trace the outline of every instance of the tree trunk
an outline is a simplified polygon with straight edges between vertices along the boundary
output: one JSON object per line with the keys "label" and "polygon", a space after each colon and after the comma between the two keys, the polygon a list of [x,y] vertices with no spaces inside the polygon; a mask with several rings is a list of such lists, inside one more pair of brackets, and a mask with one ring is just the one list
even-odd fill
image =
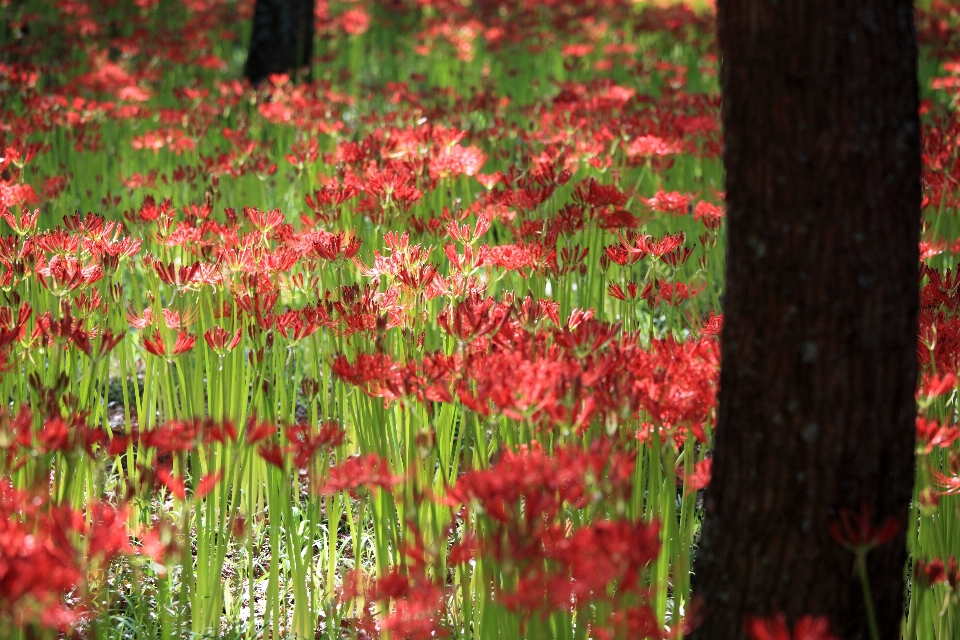
{"label": "tree trunk", "polygon": [[256,86],[271,74],[287,74],[294,76],[298,69],[305,69],[303,77],[310,80],[310,67],[313,50],[314,28],[314,0],[257,0],[254,11],[253,26],[248,56],[243,75]]}
{"label": "tree trunk", "polygon": [[916,37],[911,0],[718,0],[718,30],[721,53],[728,237],[721,375],[712,482],[707,491],[703,535],[694,566],[693,589],[703,608],[703,624],[692,637],[707,640],[743,638],[745,617],[785,613],[790,622],[805,614],[831,617],[834,634],[846,640],[869,637],[862,585],[853,571],[855,557],[827,532],[841,511],[872,507],[874,525],[894,517],[901,525],[896,538],[868,553],[867,568],[881,639],[898,639],[904,595],[905,533],[914,478],[921,173]]}

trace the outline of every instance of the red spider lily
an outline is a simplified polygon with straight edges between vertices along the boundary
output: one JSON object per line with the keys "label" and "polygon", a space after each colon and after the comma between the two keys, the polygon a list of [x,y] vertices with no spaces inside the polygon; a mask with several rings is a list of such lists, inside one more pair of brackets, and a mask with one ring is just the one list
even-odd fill
{"label": "red spider lily", "polygon": [[56,296],[61,297],[81,287],[89,286],[102,278],[104,274],[99,264],[83,264],[74,257],[65,257],[55,256],[47,263],[40,263],[35,269],[38,279],[43,286]]}
{"label": "red spider lily", "polygon": [[954,390],[957,384],[957,374],[951,371],[946,373],[942,376],[936,376],[929,373],[925,374],[917,392],[917,397],[926,399],[928,401]]}
{"label": "red spider lily", "polygon": [[41,337],[45,338],[47,344],[58,344],[62,346],[75,339],[79,344],[83,344],[88,337],[83,328],[83,320],[72,317],[70,305],[65,305],[64,316],[55,320],[48,311],[37,318],[32,337],[37,338]]}
{"label": "red spider lily", "polygon": [[278,443],[268,443],[257,446],[257,454],[267,463],[281,470],[285,469],[285,463],[284,450]]}
{"label": "red spider lily", "polygon": [[48,453],[56,451],[67,452],[73,448],[73,435],[69,426],[60,416],[54,416],[46,419],[37,434],[38,449],[43,453]]}
{"label": "red spider lily", "polygon": [[492,174],[485,174],[479,173],[474,176],[486,190],[491,190],[500,182],[503,177],[498,171]]}
{"label": "red spider lily", "polygon": [[431,283],[438,275],[438,267],[432,263],[418,266],[415,270],[409,270],[405,267],[399,267],[396,272],[396,279],[411,291],[418,292],[428,287]]}
{"label": "red spider lily", "polygon": [[704,322],[700,334],[705,337],[719,337],[721,333],[723,324],[723,314],[717,314],[711,311],[709,317]]}
{"label": "red spider lily", "polygon": [[1,207],[2,211],[0,215],[17,235],[21,237],[31,232],[35,229],[40,210],[35,208],[32,213],[26,208],[22,210],[19,219],[5,207]]}
{"label": "red spider lily", "polygon": [[394,475],[390,472],[387,460],[375,454],[368,454],[363,456],[353,456],[347,459],[340,465],[331,469],[327,478],[320,481],[314,488],[319,495],[328,495],[347,490],[354,494],[358,488],[365,488],[369,490],[382,488],[388,490],[403,479],[399,476]]}
{"label": "red spider lily", "polygon": [[563,275],[577,273],[582,276],[586,274],[588,267],[586,260],[589,254],[589,248],[582,247],[578,244],[561,248],[558,264],[559,268],[558,275]]}
{"label": "red spider lily", "polygon": [[480,337],[487,335],[495,335],[510,318],[510,314],[501,306],[497,305],[492,297],[484,298],[477,294],[468,296],[454,307],[446,310],[437,317],[437,324],[448,333],[465,342],[469,343]]}
{"label": "red spider lily", "polygon": [[677,306],[682,302],[696,296],[705,289],[705,285],[694,287],[689,287],[686,283],[657,282],[658,287],[657,296],[660,301],[672,306]]}
{"label": "red spider lily", "polygon": [[676,215],[687,214],[694,196],[675,192],[666,192],[661,189],[651,198],[646,200],[646,204],[654,211]]}
{"label": "red spider lily", "polygon": [[58,227],[56,229],[42,233],[34,239],[37,248],[44,252],[53,254],[61,258],[74,258],[78,254],[81,247],[81,241],[79,237],[64,230]]}
{"label": "red spider lily", "polygon": [[484,266],[495,266],[508,270],[517,271],[522,273],[524,269],[532,268],[532,258],[527,248],[523,246],[515,244],[510,244],[490,247],[487,259],[483,263]]}
{"label": "red spider lily", "polygon": [[622,208],[628,200],[628,196],[618,189],[617,185],[601,185],[595,179],[591,178],[577,185],[573,195],[574,202],[586,207],[598,208],[611,206],[617,208]]}
{"label": "red spider lily", "polygon": [[217,472],[204,476],[197,485],[194,492],[194,496],[199,499],[204,497],[210,493],[216,486],[222,478],[223,474],[222,470],[217,471]]}
{"label": "red spider lily", "polygon": [[627,291],[624,291],[619,284],[611,281],[608,285],[608,294],[612,297],[624,301],[637,299],[637,284],[634,282],[627,282]]}
{"label": "red spider lily", "polygon": [[[158,328],[154,333],[152,338],[142,337],[142,343],[145,349],[150,353],[159,357],[168,357],[166,346]],[[171,352],[170,357],[175,357],[184,353],[192,349],[196,342],[196,336],[190,334],[185,331],[180,331],[174,344]]]}
{"label": "red spider lily", "polygon": [[699,441],[706,442],[706,436],[702,426],[715,405],[715,396],[719,366],[718,350],[714,341],[706,340],[690,343],[679,343],[671,339],[653,342],[651,351],[641,351],[626,365],[633,376],[632,390],[637,406],[648,414],[656,422],[668,428],[687,424]]}
{"label": "red spider lily", "polygon": [[87,554],[92,557],[99,556],[106,564],[119,555],[129,555],[133,553],[133,549],[130,543],[130,533],[127,528],[126,523],[130,516],[126,507],[117,508],[104,503],[94,504],[92,511],[92,519],[86,536]]}
{"label": "red spider lily", "polygon": [[481,236],[485,234],[491,226],[491,221],[489,217],[484,215],[478,215],[476,223],[472,230],[469,225],[458,226],[456,222],[452,221],[447,224],[446,231],[455,242],[466,245],[471,245],[477,242]]}
{"label": "red spider lily", "polygon": [[290,443],[289,451],[293,456],[294,465],[299,468],[306,469],[311,459],[320,448],[330,451],[343,442],[347,432],[337,423],[331,420],[320,425],[319,429],[315,431],[307,425],[302,424],[288,427],[284,430],[287,439]]}
{"label": "red spider lily", "polygon": [[513,308],[514,312],[520,324],[533,332],[547,317],[557,326],[561,325],[559,314],[559,304],[557,301],[542,299],[534,299],[529,294],[518,304],[514,301]]}
{"label": "red spider lily", "polygon": [[956,425],[940,425],[936,420],[929,420],[918,416],[916,419],[916,433],[917,439],[923,445],[922,452],[924,455],[932,453],[934,447],[944,448],[948,447],[960,437],[960,428]]}
{"label": "red spider lily", "polygon": [[709,229],[715,230],[719,228],[725,216],[724,210],[720,207],[704,201],[700,201],[694,208],[693,213],[694,219],[700,221]]}
{"label": "red spider lily", "polygon": [[108,328],[101,333],[100,338],[96,343],[95,347],[91,344],[90,335],[85,332],[74,333],[73,337],[73,341],[83,353],[93,360],[100,360],[116,348],[126,335],[125,330],[115,334],[115,333]]}
{"label": "red spider lily", "polygon": [[873,524],[873,507],[865,502],[858,513],[842,507],[839,513],[840,519],[829,522],[828,529],[832,537],[845,548],[855,553],[861,557],[874,548],[883,545],[893,539],[900,527],[899,521],[891,516],[887,517],[879,527]]}
{"label": "red spider lily", "polygon": [[174,210],[172,200],[168,198],[163,200],[158,206],[155,199],[151,194],[144,197],[143,203],[137,211],[129,210],[124,212],[123,216],[126,221],[132,225],[139,225],[157,221],[161,216],[165,217],[169,217]]}
{"label": "red spider lily", "polygon": [[259,422],[254,414],[248,419],[245,430],[245,440],[247,444],[255,444],[278,434],[278,428],[276,424],[272,422]]}
{"label": "red spider lily", "polygon": [[948,584],[951,590],[955,590],[960,580],[960,566],[955,558],[952,555],[949,559],[946,568],[941,558],[935,558],[929,561],[923,560],[917,560],[915,565],[913,574],[919,582],[925,586],[931,587],[940,584]]}
{"label": "red spider lily", "polygon": [[650,255],[656,258],[663,258],[681,247],[685,241],[685,235],[682,231],[675,234],[669,234],[657,241],[651,241],[650,236],[639,236],[636,244],[635,249],[646,255]]}
{"label": "red spider lily", "polygon": [[943,240],[936,240],[931,242],[923,241],[919,242],[920,250],[920,260],[926,260],[942,253],[947,245]]}
{"label": "red spider lily", "polygon": [[749,640],[837,640],[835,636],[830,633],[830,620],[825,617],[817,617],[810,615],[803,616],[798,619],[791,630],[784,614],[779,613],[772,617],[747,617],[745,623],[745,630]]}
{"label": "red spider lily", "polygon": [[315,214],[317,219],[327,223],[331,223],[340,217],[340,205],[356,196],[361,192],[358,186],[345,184],[340,186],[324,186],[320,189],[314,191],[313,196],[307,195],[305,199],[307,205]]}
{"label": "red spider lily", "polygon": [[457,253],[456,246],[452,243],[448,243],[444,245],[444,252],[450,263],[451,268],[455,274],[470,274],[483,265],[488,264],[491,259],[491,249],[485,245],[479,246],[475,252],[470,244],[464,245],[464,252],[462,255]]}
{"label": "red spider lily", "polygon": [[186,488],[182,477],[174,476],[171,469],[163,467],[156,468],[156,477],[174,496],[181,500],[185,500],[186,496]]}
{"label": "red spider lily", "polygon": [[67,594],[82,584],[82,567],[77,553],[65,534],[72,532],[81,533],[85,530],[82,515],[65,507],[51,507],[43,496],[35,496],[14,489],[6,478],[0,481],[0,543],[0,591],[3,595],[0,612],[5,618],[9,616],[24,622],[38,622],[44,626],[65,630],[80,619],[81,610],[67,608],[62,603]]}
{"label": "red spider lily", "polygon": [[635,263],[647,255],[646,251],[636,247],[644,247],[651,237],[647,234],[637,234],[629,230],[625,232],[618,232],[619,243],[614,245],[604,247],[604,257],[608,260],[622,266]]}
{"label": "red spider lily", "polygon": [[213,442],[217,442],[221,444],[225,444],[236,441],[238,436],[236,429],[233,423],[230,420],[216,421],[209,418],[203,421],[202,435],[204,443],[209,444]]}
{"label": "red spider lily", "polygon": [[278,315],[276,321],[277,328],[281,335],[295,343],[311,335],[324,326],[330,327],[336,325],[329,315],[329,306],[315,305],[296,311],[289,310]]}
{"label": "red spider lily", "polygon": [[601,639],[611,639],[622,637],[645,638],[673,638],[680,629],[684,635],[689,635],[694,628],[687,618],[681,620],[679,625],[674,626],[672,633],[668,634],[661,628],[657,618],[657,614],[649,604],[643,603],[611,612],[608,623],[604,628],[596,628],[596,638]]}
{"label": "red spider lily", "polygon": [[[660,258],[664,263],[668,264],[675,269],[677,269],[687,261],[692,254],[694,249],[691,247],[681,247],[663,254]],[[686,286],[682,282],[677,286]]]}
{"label": "red spider lily", "polygon": [[407,208],[423,196],[423,192],[417,187],[415,174],[409,170],[399,170],[394,168],[380,169],[376,167],[369,167],[364,175],[364,190],[370,193],[384,205],[392,202],[397,204],[403,208]]}
{"label": "red spider lily", "polygon": [[186,421],[170,420],[152,430],[139,432],[139,444],[144,447],[156,449],[158,455],[165,456],[171,453],[193,451],[199,442],[203,426],[202,422],[191,420]]}
{"label": "red spider lily", "polygon": [[101,215],[93,213],[87,213],[83,218],[79,212],[63,217],[64,226],[67,230],[73,233],[95,242],[105,241],[109,237],[118,233],[122,230],[122,226],[112,221],[109,222]]}
{"label": "red spider lily", "polygon": [[944,308],[954,310],[960,305],[960,270],[955,272],[949,269],[942,275],[939,270],[930,267],[924,263],[921,263],[921,278],[927,277],[927,282],[921,290],[921,308],[926,309]]}
{"label": "red spider lily", "polygon": [[632,139],[626,149],[626,156],[631,159],[639,158],[643,159],[655,157],[661,157],[678,154],[683,152],[683,147],[680,141],[674,140],[667,140],[657,136],[649,135],[643,135]]}
{"label": "red spider lily", "polygon": [[313,242],[313,252],[320,258],[331,261],[346,260],[351,260],[358,254],[362,241],[358,236],[348,237],[342,232],[335,234],[321,232],[320,237]]}
{"label": "red spider lily", "polygon": [[151,529],[141,526],[134,533],[134,537],[139,545],[135,550],[138,555],[150,557],[153,561],[155,569],[160,577],[166,576],[166,569],[164,565],[168,557],[178,551],[176,532],[162,519],[155,528]]}
{"label": "red spider lily", "polygon": [[478,543],[475,534],[467,533],[463,538],[451,546],[448,553],[447,563],[451,566],[455,566],[466,563],[476,557]]}
{"label": "red spider lily", "polygon": [[554,328],[551,333],[554,339],[555,343],[572,352],[575,356],[591,354],[597,354],[610,344],[620,335],[622,326],[619,322],[612,324],[604,323],[592,318],[579,321],[573,328],[567,327]]}
{"label": "red spider lily", "polygon": [[[507,451],[491,469],[468,472],[458,478],[455,486],[449,489],[443,503],[452,506],[463,504],[480,506],[482,512],[502,523],[510,522],[516,507],[524,503],[524,519],[530,523],[553,518],[558,514],[562,505],[583,506],[590,498],[587,488],[588,477],[604,478],[607,496],[624,495],[629,493],[634,462],[627,456],[613,452],[609,442],[597,442],[586,452],[575,447],[556,449],[551,457],[537,447],[524,448],[516,453]],[[599,500],[602,495],[593,497]]]}
{"label": "red spider lily", "polygon": [[166,264],[154,259],[149,259],[149,263],[157,274],[162,282],[170,286],[180,289],[186,288],[191,284],[193,279],[200,270],[201,266],[199,262],[194,262],[193,264],[179,267],[174,263]]}
{"label": "red spider lily", "polygon": [[930,472],[936,485],[942,489],[941,495],[953,495],[960,494],[960,454],[954,453],[950,453],[949,460],[950,475],[946,475],[937,469],[931,469]]}
{"label": "red spider lily", "polygon": [[262,212],[253,207],[245,207],[243,213],[258,231],[265,233],[277,227],[283,223],[285,219],[282,213],[279,209],[274,209],[267,212]]}
{"label": "red spider lily", "polygon": [[[168,329],[175,330],[192,325],[196,320],[199,314],[199,309],[195,307],[191,307],[182,313],[180,311],[168,308],[161,309],[161,313],[163,317],[164,324]],[[133,309],[127,309],[127,320],[130,326],[136,329],[142,330],[150,326],[153,321],[153,307],[148,307],[144,309],[142,317],[137,315]]]}
{"label": "red spider lily", "polygon": [[292,145],[292,153],[286,155],[285,159],[296,168],[301,171],[307,166],[316,163],[320,154],[318,141],[314,140],[304,142],[297,142]]}
{"label": "red spider lily", "polygon": [[237,347],[241,340],[243,332],[242,327],[238,327],[232,336],[227,330],[219,326],[214,326],[204,332],[204,338],[208,345],[217,355],[222,357]]}
{"label": "red spider lily", "polygon": [[26,333],[27,323],[32,313],[32,306],[27,302],[23,302],[15,313],[11,307],[0,307],[0,349],[6,348],[24,337]]}
{"label": "red spider lily", "polygon": [[6,455],[7,463],[12,470],[16,470],[27,462],[27,457],[17,461],[17,449],[31,450],[33,443],[33,437],[32,428],[33,416],[28,405],[22,405],[15,416],[12,410],[0,410],[0,446],[6,449]]}
{"label": "red spider lily", "polygon": [[[77,309],[82,315],[90,315],[100,311],[107,311],[106,304],[98,290],[94,288],[87,292],[82,292],[73,299],[73,307]],[[113,293],[111,290],[111,297],[113,297]]]}
{"label": "red spider lily", "polygon": [[618,590],[629,591],[637,588],[644,569],[648,563],[657,557],[660,549],[660,526],[655,520],[651,523],[601,520],[577,529],[569,536],[546,544],[545,553],[547,558],[560,562],[563,566],[559,572],[563,578],[553,582],[550,597],[558,608],[563,608],[565,603],[586,599],[597,593],[603,593],[611,583],[616,583]]}
{"label": "red spider lily", "polygon": [[259,326],[264,329],[272,328],[276,319],[273,310],[279,297],[279,291],[261,291],[258,287],[253,289],[251,293],[234,292],[234,299],[238,307],[256,320]]}
{"label": "red spider lily", "polygon": [[688,477],[683,466],[680,467],[677,474],[677,483],[681,486],[686,482],[687,486],[690,491],[699,491],[704,489],[709,485],[712,474],[712,459],[708,458],[695,463],[695,467],[692,473]]}
{"label": "red spider lily", "polygon": [[463,176],[472,176],[478,173],[488,157],[480,149],[474,146],[465,147],[460,145],[442,145],[440,149],[432,154],[428,166],[428,174],[432,180],[437,181]]}

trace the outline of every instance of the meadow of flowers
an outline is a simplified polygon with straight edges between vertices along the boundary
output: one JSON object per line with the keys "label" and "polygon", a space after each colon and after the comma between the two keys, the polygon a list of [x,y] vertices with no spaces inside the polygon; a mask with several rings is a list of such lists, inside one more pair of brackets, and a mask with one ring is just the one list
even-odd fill
{"label": "meadow of flowers", "polygon": [[[695,620],[689,585],[710,464],[722,318],[724,215],[717,54],[710,6],[605,0],[506,0],[474,6],[454,0],[317,1],[317,57],[309,85],[278,76],[255,89],[240,82],[253,0],[2,0],[0,6],[0,373],[0,626],[5,637],[162,638],[679,638]],[[960,11],[938,1],[917,13],[922,50],[925,188],[917,433],[918,473],[909,533],[911,582],[904,621],[905,638],[955,638],[960,632],[960,452],[956,376],[960,368],[960,162]],[[745,620],[751,638],[788,638],[786,620]],[[805,638],[830,638],[827,621],[808,619]]]}

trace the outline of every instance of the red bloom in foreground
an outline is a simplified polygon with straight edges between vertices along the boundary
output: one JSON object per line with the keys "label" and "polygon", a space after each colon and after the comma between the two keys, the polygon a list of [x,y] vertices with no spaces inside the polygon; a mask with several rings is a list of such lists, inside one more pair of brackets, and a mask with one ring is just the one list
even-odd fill
{"label": "red bloom in foreground", "polygon": [[347,459],[340,465],[331,469],[329,476],[326,480],[321,481],[317,487],[317,492],[321,495],[327,495],[346,490],[353,492],[360,487],[388,489],[402,480],[401,476],[391,474],[387,461],[374,453],[362,456],[354,456]]}
{"label": "red bloom in foreground", "polygon": [[777,616],[764,618],[754,617],[748,617],[745,624],[747,637],[751,640],[836,640],[836,637],[829,632],[830,622],[827,617],[804,616],[797,620],[791,632],[784,614],[778,612]]}

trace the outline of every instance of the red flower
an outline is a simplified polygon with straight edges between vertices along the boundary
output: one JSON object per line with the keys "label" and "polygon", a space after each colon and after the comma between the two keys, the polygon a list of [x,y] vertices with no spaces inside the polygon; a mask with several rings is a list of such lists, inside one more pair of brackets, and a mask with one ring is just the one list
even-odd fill
{"label": "red flower", "polygon": [[951,589],[955,589],[960,579],[960,568],[956,559],[951,555],[946,568],[941,558],[936,558],[930,561],[918,560],[916,563],[913,574],[918,581],[926,586],[933,586],[939,584],[949,584]]}
{"label": "red flower", "polygon": [[875,547],[880,546],[893,539],[899,529],[899,523],[894,517],[887,517],[879,527],[873,524],[873,511],[871,505],[864,503],[859,513],[853,512],[845,508],[840,508],[840,519],[832,522],[828,525],[829,532],[836,541],[849,550],[859,554],[866,553]]}
{"label": "red flower", "polygon": [[772,617],[748,617],[745,624],[747,637],[751,640],[837,640],[829,631],[830,623],[828,618],[809,615],[799,618],[791,631],[784,614],[779,613]]}
{"label": "red flower", "polygon": [[263,460],[269,464],[282,470],[285,468],[284,451],[277,443],[269,443],[258,446],[257,452]]}
{"label": "red flower", "polygon": [[203,498],[211,492],[222,478],[223,474],[222,470],[204,476],[197,485],[194,492],[195,498]]}
{"label": "red flower", "polygon": [[204,339],[212,350],[219,356],[223,356],[237,347],[241,340],[243,331],[242,327],[238,327],[232,338],[228,331],[219,326],[213,326],[204,333]]}
{"label": "red flower", "polygon": [[694,471],[686,478],[683,467],[680,468],[677,479],[677,483],[682,486],[685,478],[690,491],[699,491],[704,489],[709,485],[712,474],[712,458],[708,458],[695,463]]}
{"label": "red flower", "polygon": [[388,489],[400,482],[402,478],[390,473],[388,462],[383,458],[375,454],[368,454],[364,456],[354,456],[347,459],[340,465],[331,469],[328,478],[320,482],[315,489],[321,495],[327,495],[347,490],[352,493],[357,489],[363,487],[370,489],[379,488]]}
{"label": "red flower", "polygon": [[694,196],[677,192],[666,192],[660,189],[654,196],[646,201],[647,205],[654,211],[677,215],[686,214]]}
{"label": "red flower", "polygon": [[936,420],[929,420],[918,416],[916,419],[916,433],[917,439],[923,446],[923,454],[930,454],[934,447],[944,448],[948,447],[960,437],[960,428],[956,425],[940,425]]}
{"label": "red flower", "polygon": [[[143,346],[148,352],[159,357],[167,357],[167,350],[159,329],[157,329],[154,333],[152,338],[144,337],[142,339]],[[181,330],[178,334],[176,341],[172,349],[171,358],[180,355],[192,349],[196,342],[196,336]]]}
{"label": "red flower", "polygon": [[330,450],[342,443],[346,434],[342,427],[336,421],[329,421],[320,425],[319,429],[315,431],[307,425],[301,424],[286,428],[285,433],[290,444],[289,450],[293,455],[294,465],[304,470],[315,453],[321,448]]}
{"label": "red flower", "polygon": [[705,201],[699,201],[693,211],[694,219],[700,221],[709,229],[715,229],[719,228],[725,216],[725,212],[721,207],[709,203]]}
{"label": "red flower", "polygon": [[186,489],[182,477],[174,476],[171,470],[160,466],[156,471],[157,478],[174,496],[183,501],[186,496]]}

